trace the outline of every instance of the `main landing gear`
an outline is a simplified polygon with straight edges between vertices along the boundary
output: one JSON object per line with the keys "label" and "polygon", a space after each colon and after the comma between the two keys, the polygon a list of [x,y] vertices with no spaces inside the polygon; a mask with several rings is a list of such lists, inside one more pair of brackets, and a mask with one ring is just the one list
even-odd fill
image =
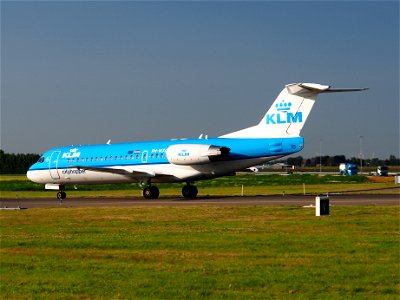
{"label": "main landing gear", "polygon": [[[158,198],[160,193],[158,188],[156,186],[152,186],[150,182],[149,182],[147,186],[143,188],[143,197],[146,199],[156,199]],[[182,187],[182,196],[187,199],[195,199],[198,193],[198,190],[196,186],[192,185],[188,182],[187,183],[187,184]],[[61,201],[63,201],[67,196],[65,191],[61,190],[61,191],[57,192],[57,199]],[[60,186],[60,190],[65,188]]]}
{"label": "main landing gear", "polygon": [[188,181],[187,185],[183,186],[182,191],[183,198],[184,197],[190,199],[196,198],[197,194],[198,194],[198,190],[196,186],[192,185],[191,186],[189,182]]}
{"label": "main landing gear", "polygon": [[159,196],[159,189],[155,186],[153,186],[149,185],[143,189],[143,197],[146,199],[157,199]]}
{"label": "main landing gear", "polygon": [[[159,196],[159,189],[155,186],[154,186],[149,183],[148,184],[144,189],[143,187],[143,197],[146,199],[157,199]],[[198,193],[198,190],[196,186],[192,185],[191,186],[189,182],[182,188],[182,196],[187,199],[195,199]]]}

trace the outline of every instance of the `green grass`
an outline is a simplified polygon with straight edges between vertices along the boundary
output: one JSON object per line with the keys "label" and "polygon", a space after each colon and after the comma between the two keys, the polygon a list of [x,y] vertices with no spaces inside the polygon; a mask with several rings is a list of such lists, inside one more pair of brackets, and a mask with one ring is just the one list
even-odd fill
{"label": "green grass", "polygon": [[0,182],[12,180],[17,180],[26,181],[28,180],[26,175],[25,174],[21,174],[19,175],[0,175]]}
{"label": "green grass", "polygon": [[[369,182],[366,176],[336,176],[330,175],[322,176],[306,174],[280,175],[274,174],[272,175],[250,175],[230,176],[222,177],[210,180],[199,181],[195,183],[199,187],[228,187],[245,185],[250,186],[262,186],[266,185],[273,186],[281,185],[314,184],[344,183],[348,184]],[[35,191],[43,189],[43,185],[34,183],[30,181],[25,177],[11,176],[7,177],[3,176],[0,182],[0,191]],[[84,191],[97,190],[113,190],[130,189],[133,187],[138,187],[138,184],[104,184],[100,185],[80,185],[79,189]],[[183,185],[178,183],[176,184],[163,184],[159,185],[167,188],[180,187]],[[69,187],[69,189],[73,189],[73,187]]]}
{"label": "green grass", "polygon": [[315,217],[312,209],[288,207],[281,208],[261,207],[231,207],[78,208],[34,209],[18,211],[0,211],[1,256],[0,265],[1,284],[0,289],[2,298],[15,299],[27,298],[40,299],[172,299],[266,299],[270,298],[329,299],[397,299],[400,292],[399,277],[400,258],[399,245],[399,207],[386,207],[365,206],[361,207],[332,207],[330,217]]}
{"label": "green grass", "polygon": [[[204,196],[241,195],[242,184],[244,188],[244,195],[251,196],[257,195],[286,194],[303,194],[303,183],[306,188],[306,193],[315,194],[330,192],[342,192],[361,191],[365,190],[374,193],[382,193],[381,189],[396,188],[394,181],[377,183],[368,181],[368,178],[364,176],[336,176],[330,175],[322,176],[306,174],[280,175],[275,174],[273,175],[245,175],[217,178],[212,180],[198,181],[196,184],[199,190],[199,196]],[[105,184],[103,185],[80,185],[76,191],[72,186],[67,187],[68,198],[75,197],[112,197],[141,196],[141,189],[138,184]],[[9,198],[48,197],[54,197],[54,191],[44,191],[43,185],[33,183],[25,179],[4,176],[0,182],[0,197]],[[182,182],[173,184],[157,184],[161,193],[161,197],[170,196],[175,197],[181,195]]]}

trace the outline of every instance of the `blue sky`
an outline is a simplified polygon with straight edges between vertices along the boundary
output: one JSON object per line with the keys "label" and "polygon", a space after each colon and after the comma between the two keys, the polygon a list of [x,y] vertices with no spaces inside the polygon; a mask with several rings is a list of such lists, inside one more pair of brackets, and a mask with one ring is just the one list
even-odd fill
{"label": "blue sky", "polygon": [[115,142],[197,137],[202,133],[217,136],[253,125],[259,122],[285,84],[296,82],[312,82],[331,85],[338,88],[369,87],[369,92],[320,95],[302,132],[305,139],[305,149],[299,154],[306,157],[318,155],[321,147],[324,155],[344,154],[348,156],[359,156],[361,135],[363,156],[387,158],[391,154],[399,156],[399,2],[346,2],[133,2],[129,1],[111,2],[90,1],[84,2],[15,2],[1,1],[1,148],[7,152],[30,152],[41,153],[50,148],[63,145]]}

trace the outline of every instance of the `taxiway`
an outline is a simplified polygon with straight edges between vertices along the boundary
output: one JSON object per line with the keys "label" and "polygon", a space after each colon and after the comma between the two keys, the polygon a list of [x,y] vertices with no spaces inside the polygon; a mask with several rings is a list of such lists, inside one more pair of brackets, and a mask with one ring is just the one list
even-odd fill
{"label": "taxiway", "polygon": [[[126,198],[75,198],[67,199],[62,202],[55,199],[47,198],[19,199],[0,199],[0,208],[30,208],[65,207],[127,207],[170,206],[305,206],[315,204],[315,196],[292,196],[294,195],[276,196],[233,197],[201,197],[190,200],[186,200],[182,198],[163,198],[152,200],[145,200],[141,198],[128,197]],[[355,206],[359,205],[396,206],[400,206],[400,195],[396,194],[372,195],[329,195],[331,206]]]}

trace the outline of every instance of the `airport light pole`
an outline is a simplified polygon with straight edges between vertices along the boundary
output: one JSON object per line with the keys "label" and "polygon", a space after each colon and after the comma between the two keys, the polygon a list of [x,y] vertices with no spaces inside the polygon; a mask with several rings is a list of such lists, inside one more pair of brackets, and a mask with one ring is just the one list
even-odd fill
{"label": "airport light pole", "polygon": [[362,142],[363,136],[361,135],[359,136],[360,148],[360,175],[362,175],[363,168],[362,159],[363,161],[362,156],[363,156],[362,153]]}
{"label": "airport light pole", "polygon": [[322,139],[320,139],[320,146],[319,144],[320,148],[319,150],[320,162],[320,177],[322,174]]}

